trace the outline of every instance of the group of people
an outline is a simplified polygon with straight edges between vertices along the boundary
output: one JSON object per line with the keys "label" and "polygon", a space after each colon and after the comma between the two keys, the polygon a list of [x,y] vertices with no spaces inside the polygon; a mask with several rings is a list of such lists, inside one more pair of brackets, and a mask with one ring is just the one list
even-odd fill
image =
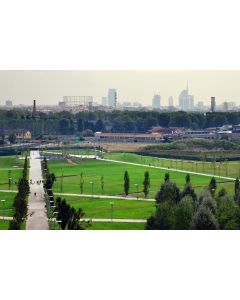
{"label": "group of people", "polygon": [[[37,179],[36,184],[39,185],[44,182],[43,181],[43,180],[38,180]],[[35,181],[31,179],[29,180],[29,184],[34,185],[35,183]]]}

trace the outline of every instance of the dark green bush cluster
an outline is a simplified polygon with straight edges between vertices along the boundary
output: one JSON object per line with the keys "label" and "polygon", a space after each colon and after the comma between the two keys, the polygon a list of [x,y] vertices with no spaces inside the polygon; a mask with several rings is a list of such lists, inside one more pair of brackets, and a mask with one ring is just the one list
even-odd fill
{"label": "dark green bush cluster", "polygon": [[226,191],[223,187],[216,196],[217,183],[214,177],[210,181],[209,186],[204,189],[198,197],[197,196],[191,184],[189,175],[186,176],[186,182],[182,193],[176,184],[176,183],[170,180],[169,175],[165,174],[165,180],[156,195],[156,211],[152,216],[148,218],[145,228],[149,230],[169,230],[173,229],[184,230],[192,229],[199,230],[228,229],[240,229],[240,186],[238,177],[235,182],[235,193],[234,197],[228,196]]}

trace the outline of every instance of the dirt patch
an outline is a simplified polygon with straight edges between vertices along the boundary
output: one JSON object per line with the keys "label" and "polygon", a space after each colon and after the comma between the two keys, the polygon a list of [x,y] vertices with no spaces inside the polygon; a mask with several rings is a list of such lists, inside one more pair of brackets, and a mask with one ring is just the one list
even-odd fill
{"label": "dirt patch", "polygon": [[70,159],[66,158],[67,163],[74,165],[76,165],[78,164],[74,162]]}

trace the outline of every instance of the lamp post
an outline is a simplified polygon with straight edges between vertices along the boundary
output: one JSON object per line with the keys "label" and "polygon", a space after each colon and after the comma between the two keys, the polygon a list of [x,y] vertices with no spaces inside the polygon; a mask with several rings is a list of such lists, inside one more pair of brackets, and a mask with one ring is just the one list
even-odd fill
{"label": "lamp post", "polygon": [[[5,200],[3,199],[1,200],[3,208],[3,212],[5,212]],[[4,219],[4,213],[2,217],[3,217],[3,221]]]}
{"label": "lamp post", "polygon": [[109,203],[111,207],[111,222],[113,222],[113,208],[114,202],[111,202]]}
{"label": "lamp post", "polygon": [[138,184],[133,184],[136,186],[137,192],[137,201],[138,199]]}
{"label": "lamp post", "polygon": [[88,182],[91,184],[92,192],[92,200],[93,198],[93,183],[94,185],[93,181]]}

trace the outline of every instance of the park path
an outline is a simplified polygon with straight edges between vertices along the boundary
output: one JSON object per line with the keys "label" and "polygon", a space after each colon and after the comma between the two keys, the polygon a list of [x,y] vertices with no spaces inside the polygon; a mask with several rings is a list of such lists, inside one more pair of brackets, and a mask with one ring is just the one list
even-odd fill
{"label": "park path", "polygon": [[[42,179],[41,163],[39,151],[30,151],[30,160],[29,179],[36,183],[30,185],[30,192],[28,200],[28,215],[26,225],[26,230],[48,230],[48,219],[46,213],[44,195],[43,183],[39,184],[35,182]],[[36,197],[35,195],[36,192]]]}

